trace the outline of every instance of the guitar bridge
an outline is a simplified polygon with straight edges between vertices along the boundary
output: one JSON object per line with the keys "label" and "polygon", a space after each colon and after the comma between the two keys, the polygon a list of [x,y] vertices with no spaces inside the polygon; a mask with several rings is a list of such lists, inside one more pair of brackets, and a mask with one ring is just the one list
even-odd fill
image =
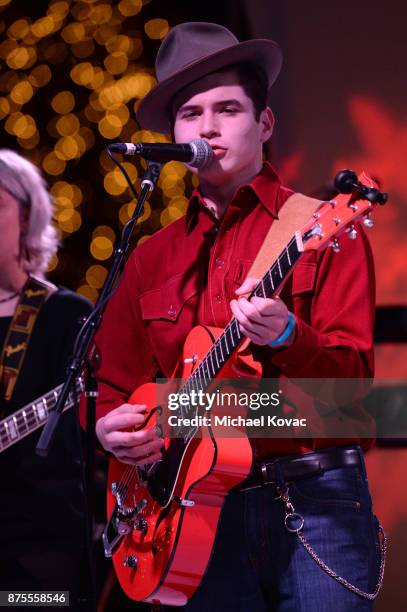
{"label": "guitar bridge", "polygon": [[137,517],[148,503],[146,499],[141,499],[139,503],[132,507],[126,506],[123,500],[127,493],[120,494],[114,482],[112,488],[112,493],[116,498],[116,502],[115,507],[106,525],[102,535],[102,539],[104,548],[104,554],[106,558],[110,558],[120,544],[123,538],[135,529],[139,529],[145,531],[143,520]]}

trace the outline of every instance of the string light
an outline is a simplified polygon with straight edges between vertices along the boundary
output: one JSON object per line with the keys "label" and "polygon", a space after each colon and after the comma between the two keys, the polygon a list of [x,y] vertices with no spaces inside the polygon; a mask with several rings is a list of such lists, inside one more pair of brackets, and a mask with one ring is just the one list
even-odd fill
{"label": "string light", "polygon": [[75,103],[75,98],[71,91],[63,90],[54,96],[51,101],[51,105],[54,110],[59,114],[63,114],[70,113],[74,109]]}
{"label": "string light", "polygon": [[128,17],[133,16],[137,14],[141,11],[143,4],[141,0],[121,0],[118,5],[118,9],[124,16]]}
{"label": "string light", "polygon": [[31,99],[34,94],[34,90],[31,84],[28,80],[23,80],[16,84],[10,92],[10,96],[13,101],[20,105],[24,105],[26,103]]}
{"label": "string light", "polygon": [[93,265],[88,268],[86,275],[86,281],[90,287],[100,289],[105,281],[107,274],[107,270],[104,266],[98,265]]}
{"label": "string light", "polygon": [[[62,236],[85,230],[93,219],[104,219],[106,223],[97,225],[90,239],[84,238],[82,245],[87,244],[88,267],[80,273],[82,262],[86,262],[86,253],[78,267],[77,291],[94,301],[108,271],[102,263],[112,256],[117,231],[129,220],[136,206],[124,177],[104,152],[99,151],[104,140],[122,139],[126,141],[165,142],[170,138],[138,127],[135,115],[140,102],[156,83],[152,66],[147,66],[143,60],[144,47],[159,43],[171,28],[167,20],[158,16],[146,20],[142,9],[150,0],[121,0],[115,3],[105,0],[47,0],[43,10],[35,10],[35,18],[28,15],[13,17],[11,0],[0,0],[2,12],[0,53],[3,69],[0,79],[0,120],[6,134],[6,146],[23,149],[25,155],[41,168],[50,187],[55,209],[54,222]],[[185,192],[191,185],[184,164],[172,161],[163,167],[154,203],[146,202],[140,223],[145,225],[135,238],[140,245],[161,226],[167,225],[184,214],[187,204]],[[140,190],[140,180],[147,164],[141,159],[124,160],[124,165],[136,190]],[[56,272],[61,264],[61,258],[55,255],[48,270]],[[78,165],[78,161],[88,151],[87,165]]]}
{"label": "string light", "polygon": [[169,25],[167,20],[163,19],[151,19],[145,23],[144,29],[148,37],[155,39],[162,39],[168,33],[169,29]]}
{"label": "string light", "polygon": [[104,236],[98,236],[92,240],[90,247],[90,251],[93,257],[98,260],[105,260],[110,258],[112,254],[113,250],[113,245],[112,241],[108,238]]}

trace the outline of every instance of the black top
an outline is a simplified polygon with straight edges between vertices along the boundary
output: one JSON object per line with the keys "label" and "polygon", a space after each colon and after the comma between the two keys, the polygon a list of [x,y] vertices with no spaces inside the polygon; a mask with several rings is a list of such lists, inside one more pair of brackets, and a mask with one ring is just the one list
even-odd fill
{"label": "black top", "polygon": [[[34,452],[41,430],[37,430],[0,454],[0,546],[5,542],[50,539],[57,537],[69,539],[78,537],[81,529],[82,500],[81,496],[78,436],[75,409],[70,409],[62,415],[51,450],[47,458],[38,457]],[[23,407],[46,393],[64,381],[67,363],[72,351],[74,341],[81,325],[80,318],[91,311],[91,304],[80,296],[60,287],[42,306],[35,325],[11,402],[6,409],[8,413]],[[12,317],[0,317],[0,346],[2,348]],[[6,408],[0,401],[2,411]]]}

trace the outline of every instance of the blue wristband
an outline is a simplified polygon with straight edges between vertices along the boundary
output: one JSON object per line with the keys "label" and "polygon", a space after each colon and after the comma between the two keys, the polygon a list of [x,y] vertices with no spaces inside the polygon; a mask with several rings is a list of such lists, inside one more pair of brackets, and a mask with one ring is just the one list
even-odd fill
{"label": "blue wristband", "polygon": [[285,329],[279,337],[269,343],[269,346],[273,348],[281,346],[290,336],[295,326],[296,322],[294,315],[290,312],[288,312],[288,322]]}

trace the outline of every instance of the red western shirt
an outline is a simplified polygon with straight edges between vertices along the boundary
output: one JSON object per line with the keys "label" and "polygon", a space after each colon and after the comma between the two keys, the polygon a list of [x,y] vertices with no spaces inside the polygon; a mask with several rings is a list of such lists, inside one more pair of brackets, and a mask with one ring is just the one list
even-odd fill
{"label": "red western shirt", "polygon": [[[230,300],[236,297],[234,292],[243,282],[270,227],[284,202],[292,192],[283,186],[268,162],[252,183],[239,187],[221,220],[217,220],[205,205],[198,189],[192,196],[185,216],[159,231],[135,250],[128,260],[123,278],[106,311],[96,341],[102,357],[99,373],[100,389],[97,418],[128,400],[129,395],[140,385],[153,380],[159,371],[165,378],[171,376],[188,332],[196,325],[201,324],[223,328],[231,318]],[[368,378],[373,376],[373,348],[372,335],[375,293],[373,257],[365,235],[361,229],[357,240],[340,237],[341,253],[333,253],[330,248],[321,252],[308,251],[296,266],[281,295],[287,306],[296,315],[297,327],[296,341],[290,347],[276,350],[268,347],[254,347],[263,366],[263,376],[274,377],[281,375],[291,378]],[[257,457],[306,452],[318,448],[360,442],[365,449],[371,445],[371,440],[362,440],[352,435],[345,439],[314,439],[292,438],[252,441]],[[368,418],[359,404],[347,418],[369,422]]]}

